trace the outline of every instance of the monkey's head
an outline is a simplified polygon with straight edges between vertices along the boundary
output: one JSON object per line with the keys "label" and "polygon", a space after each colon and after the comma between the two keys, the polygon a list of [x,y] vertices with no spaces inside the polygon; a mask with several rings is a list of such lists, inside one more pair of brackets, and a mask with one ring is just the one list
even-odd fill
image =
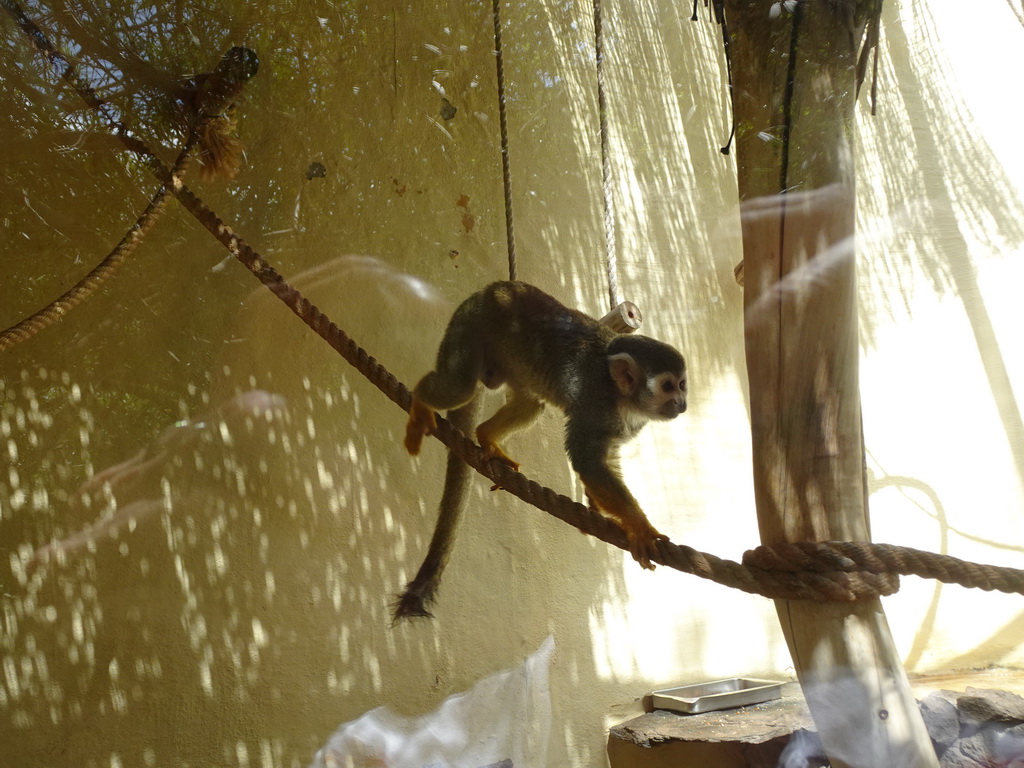
{"label": "monkey's head", "polygon": [[653,420],[671,420],[686,411],[687,382],[684,358],[678,351],[669,345],[647,337],[622,335],[614,339],[608,347],[608,362],[610,375],[623,399],[621,404],[638,414]]}

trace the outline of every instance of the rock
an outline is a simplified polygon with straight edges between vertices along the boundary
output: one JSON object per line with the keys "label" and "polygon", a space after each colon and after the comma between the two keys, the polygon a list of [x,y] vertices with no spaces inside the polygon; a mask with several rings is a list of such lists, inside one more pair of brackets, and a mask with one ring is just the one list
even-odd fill
{"label": "rock", "polygon": [[960,739],[943,753],[940,759],[940,768],[990,768],[993,764],[989,758],[988,742],[991,736],[986,729],[982,729],[970,736]]}
{"label": "rock", "polygon": [[1004,766],[1008,768],[1021,768],[1024,764],[1024,725],[1016,725],[997,733],[990,746],[992,760],[991,765]]}
{"label": "rock", "polygon": [[961,713],[961,721],[965,724],[980,725],[989,722],[1012,723],[1024,723],[1024,697],[1005,691],[980,689],[968,687],[965,693],[956,700]]}
{"label": "rock", "polygon": [[1008,726],[1001,723],[990,723],[983,726],[976,732],[959,740],[941,755],[940,768],[991,768],[995,766],[1002,768],[1019,768],[1024,765],[1024,725]]}
{"label": "rock", "polygon": [[926,729],[936,748],[936,753],[940,756],[956,741],[960,734],[960,722],[957,709],[952,699],[957,695],[952,692],[936,691],[927,695],[919,704]]}

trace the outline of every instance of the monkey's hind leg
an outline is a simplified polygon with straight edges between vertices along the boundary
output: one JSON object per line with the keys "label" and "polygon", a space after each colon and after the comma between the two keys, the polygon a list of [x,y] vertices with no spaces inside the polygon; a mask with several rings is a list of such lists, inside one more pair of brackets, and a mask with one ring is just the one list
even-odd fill
{"label": "monkey's hind leg", "polygon": [[403,444],[411,455],[418,455],[423,437],[434,433],[436,429],[436,412],[442,410],[455,410],[469,403],[473,399],[484,362],[480,356],[471,352],[474,347],[473,339],[450,328],[439,349],[437,369],[425,375],[415,387]]}
{"label": "monkey's hind leg", "polygon": [[476,436],[487,460],[497,459],[515,470],[519,470],[519,464],[510,458],[497,443],[503,436],[532,422],[543,409],[543,402],[519,390],[512,390],[508,402],[487,420],[477,427]]}

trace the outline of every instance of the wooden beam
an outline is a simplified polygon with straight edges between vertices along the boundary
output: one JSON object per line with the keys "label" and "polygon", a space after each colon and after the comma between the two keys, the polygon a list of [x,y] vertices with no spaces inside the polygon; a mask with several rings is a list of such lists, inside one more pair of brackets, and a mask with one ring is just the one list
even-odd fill
{"label": "wooden beam", "polygon": [[[767,3],[731,0],[725,3],[737,125],[737,158],[744,247],[744,308],[757,512],[762,542],[869,539],[858,378],[858,330],[854,244],[854,193],[852,145],[855,61],[868,3],[809,0],[777,6],[781,12],[771,19]],[[897,654],[879,599],[848,604],[777,600],[777,610],[806,699],[833,766],[938,766],[936,757]]]}

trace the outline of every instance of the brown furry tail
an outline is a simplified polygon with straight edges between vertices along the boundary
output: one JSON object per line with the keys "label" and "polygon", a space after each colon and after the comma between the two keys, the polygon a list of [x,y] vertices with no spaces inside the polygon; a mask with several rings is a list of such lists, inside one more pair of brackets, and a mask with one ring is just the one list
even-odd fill
{"label": "brown furry tail", "polygon": [[[471,469],[460,459],[449,450],[443,491],[439,505],[438,518],[427,554],[415,577],[398,597],[393,606],[393,623],[406,619],[419,617],[428,618],[433,617],[428,609],[434,602],[453,543],[458,522],[466,503],[467,490]],[[465,434],[469,433],[474,423],[477,410],[477,398],[470,403],[448,414],[449,422]]]}

